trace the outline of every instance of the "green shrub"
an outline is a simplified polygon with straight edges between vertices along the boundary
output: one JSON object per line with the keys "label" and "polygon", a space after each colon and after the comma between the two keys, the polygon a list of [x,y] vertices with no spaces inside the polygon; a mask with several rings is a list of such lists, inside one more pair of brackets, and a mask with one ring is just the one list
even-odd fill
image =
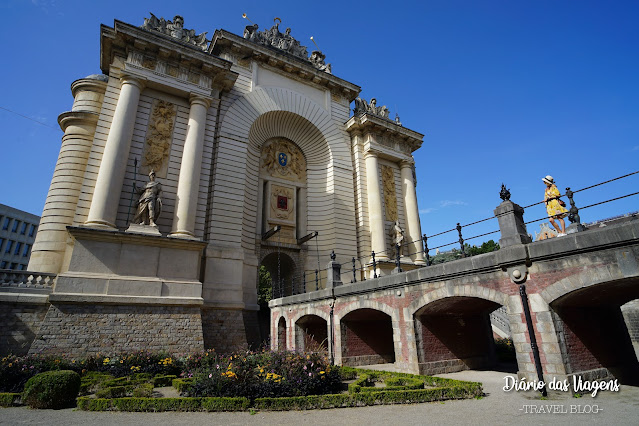
{"label": "green shrub", "polygon": [[154,386],[150,383],[144,383],[135,387],[132,392],[132,396],[135,397],[151,397],[153,393]]}
{"label": "green shrub", "polygon": [[20,393],[0,393],[0,407],[9,407],[19,405],[19,403],[21,395]]}
{"label": "green shrub", "polygon": [[39,374],[34,376],[28,380],[25,386],[22,399],[25,404],[32,408],[51,408],[55,409],[64,408],[75,406],[75,402],[78,395],[81,383],[80,377],[76,372],[68,370],[61,370],[59,371],[51,371]]}
{"label": "green shrub", "polygon": [[86,395],[95,392],[100,389],[102,383],[112,380],[113,376],[109,374],[97,372],[88,372],[81,377],[80,395]]}
{"label": "green shrub", "polygon": [[77,409],[85,411],[106,411],[112,408],[112,399],[99,399],[87,397],[78,397],[77,400]]}
{"label": "green shrub", "polygon": [[[97,398],[118,398],[125,397],[129,390],[127,386],[112,386],[100,390],[95,393]],[[132,390],[132,388],[129,389]]]}
{"label": "green shrub", "polygon": [[222,411],[244,411],[248,409],[250,405],[250,399],[241,397],[237,398],[219,397],[221,398],[201,398],[201,405],[204,410],[213,412]]}
{"label": "green shrub", "polygon": [[194,379],[190,378],[177,378],[172,380],[172,385],[177,391],[181,393],[186,391],[192,384]]}
{"label": "green shrub", "polygon": [[159,387],[172,386],[172,381],[178,377],[175,375],[160,375],[153,378],[153,386],[155,387]]}

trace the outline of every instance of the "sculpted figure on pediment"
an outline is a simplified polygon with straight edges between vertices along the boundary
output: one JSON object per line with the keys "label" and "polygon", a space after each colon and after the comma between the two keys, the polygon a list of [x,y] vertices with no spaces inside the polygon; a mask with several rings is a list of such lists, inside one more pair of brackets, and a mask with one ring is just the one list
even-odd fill
{"label": "sculpted figure on pediment", "polygon": [[390,110],[384,105],[382,106],[377,106],[377,102],[375,98],[372,98],[369,103],[364,99],[359,97],[355,99],[354,115],[360,115],[365,113],[372,114],[379,116],[383,118],[389,119]]}
{"label": "sculpted figure on pediment", "polygon": [[141,28],[151,31],[156,31],[195,46],[206,51],[209,40],[206,39],[207,32],[196,35],[196,30],[184,28],[184,18],[178,14],[171,20],[166,20],[163,18],[158,18],[152,12],[150,18],[144,18],[144,22]]}

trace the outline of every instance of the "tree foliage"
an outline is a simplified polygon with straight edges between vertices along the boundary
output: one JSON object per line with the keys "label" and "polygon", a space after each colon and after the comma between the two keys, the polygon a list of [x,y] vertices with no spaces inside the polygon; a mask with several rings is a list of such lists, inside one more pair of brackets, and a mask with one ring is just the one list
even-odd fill
{"label": "tree foliage", "polygon": [[[500,245],[491,239],[480,246],[471,246],[467,243],[464,244],[464,250],[467,256],[473,256],[485,253],[496,251],[500,249]],[[442,252],[432,257],[431,258],[431,264],[439,264],[463,258],[460,250],[454,248],[451,250],[446,252]]]}
{"label": "tree foliage", "polygon": [[258,304],[262,306],[267,306],[272,297],[272,281],[271,276],[267,269],[263,266],[260,266],[259,271],[258,297]]}

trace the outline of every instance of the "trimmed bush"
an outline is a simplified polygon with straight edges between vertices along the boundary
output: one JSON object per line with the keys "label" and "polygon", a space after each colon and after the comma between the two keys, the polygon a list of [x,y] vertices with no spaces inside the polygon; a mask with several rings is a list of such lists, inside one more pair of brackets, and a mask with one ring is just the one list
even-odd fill
{"label": "trimmed bush", "polygon": [[132,390],[132,388],[125,386],[112,386],[107,388],[99,390],[95,394],[97,398],[118,398],[125,397],[128,391]]}
{"label": "trimmed bush", "polygon": [[96,392],[101,387],[102,383],[112,380],[114,378],[109,374],[97,372],[86,372],[86,374],[81,377],[80,395],[85,395]]}
{"label": "trimmed bush", "polygon": [[193,380],[192,378],[177,378],[172,380],[172,385],[177,391],[181,393],[186,391],[192,384]]}
{"label": "trimmed bush", "polygon": [[246,398],[127,398],[105,399],[97,399],[86,397],[82,397],[78,399],[78,409],[88,411],[99,411],[116,410],[130,412],[150,412],[181,411],[185,412],[204,411],[216,412],[221,411],[244,411],[250,407],[250,400]]}
{"label": "trimmed bush", "polygon": [[135,397],[151,397],[153,393],[154,386],[150,383],[143,383],[134,388],[132,392],[132,396]]}
{"label": "trimmed bush", "polygon": [[159,375],[153,378],[153,386],[155,387],[159,387],[172,386],[172,381],[178,377],[175,375]]}
{"label": "trimmed bush", "polygon": [[21,395],[20,393],[0,393],[0,407],[9,407],[19,405],[19,403]]}
{"label": "trimmed bush", "polygon": [[76,372],[68,370],[62,370],[58,371],[51,371],[35,375],[27,381],[23,394],[22,399],[25,404],[32,408],[48,408],[55,409],[66,408],[75,406],[76,399],[78,395],[81,383],[80,377]]}

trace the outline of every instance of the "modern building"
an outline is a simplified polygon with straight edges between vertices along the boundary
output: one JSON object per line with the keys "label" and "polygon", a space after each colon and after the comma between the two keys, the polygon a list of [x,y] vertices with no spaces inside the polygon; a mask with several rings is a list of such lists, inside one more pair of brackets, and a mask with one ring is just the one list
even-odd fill
{"label": "modern building", "polygon": [[40,219],[40,217],[2,204],[0,204],[0,269],[23,270],[27,270],[32,248],[34,242]]}

